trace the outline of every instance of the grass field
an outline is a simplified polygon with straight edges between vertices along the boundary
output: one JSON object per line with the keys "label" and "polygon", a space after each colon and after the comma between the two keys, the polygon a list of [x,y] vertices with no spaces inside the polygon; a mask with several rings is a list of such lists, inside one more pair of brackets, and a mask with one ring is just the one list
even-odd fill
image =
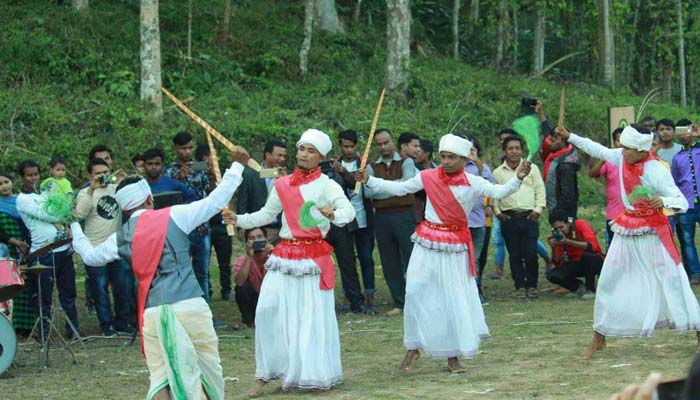
{"label": "grass field", "polygon": [[[468,373],[457,375],[448,373],[445,361],[420,357],[409,375],[399,373],[398,366],[403,357],[401,317],[385,317],[383,312],[390,308],[388,292],[380,271],[376,270],[377,288],[382,313],[374,316],[338,314],[345,383],[326,393],[282,392],[278,382],[271,382],[265,389],[265,398],[372,399],[453,398],[466,399],[605,399],[628,384],[643,380],[650,371],[660,371],[665,377],[685,374],[695,350],[695,338],[692,334],[679,335],[669,330],[659,330],[649,339],[610,339],[606,349],[587,361],[579,360],[578,354],[590,340],[593,302],[544,294],[537,300],[525,301],[509,298],[513,282],[508,278],[501,281],[485,280],[488,299],[485,311],[492,338],[482,342],[481,353],[472,360],[463,361]],[[17,360],[20,366],[12,369],[0,379],[0,399],[143,399],[148,387],[148,374],[137,344],[129,346],[127,340],[95,339],[87,343],[91,361],[78,345],[72,345],[78,355],[79,365],[72,365],[67,354],[59,350],[52,352],[52,368],[40,369],[36,365],[37,345],[22,345]],[[220,350],[226,382],[226,398],[234,399],[243,398],[255,379],[254,331],[221,329]],[[229,323],[240,319],[235,303],[225,303],[218,297],[218,270],[214,268],[212,278],[215,296],[213,305],[215,317]],[[97,317],[80,314],[81,331],[85,335],[98,335]],[[582,210],[581,215],[592,219],[596,228],[602,227],[601,209],[591,208]],[[551,286],[542,276],[539,287],[543,289]],[[84,305],[84,295],[79,293],[79,305]],[[493,265],[488,263],[486,274],[492,273]],[[342,291],[337,289],[335,298],[342,299]],[[546,228],[544,220],[540,225],[543,232]]]}

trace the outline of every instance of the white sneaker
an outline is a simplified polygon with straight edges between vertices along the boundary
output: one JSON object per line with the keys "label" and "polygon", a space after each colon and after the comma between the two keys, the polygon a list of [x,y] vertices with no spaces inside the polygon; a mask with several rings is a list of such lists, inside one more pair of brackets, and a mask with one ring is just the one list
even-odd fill
{"label": "white sneaker", "polygon": [[585,300],[590,300],[595,299],[595,293],[591,291],[588,291],[580,297],[582,298],[580,299]]}

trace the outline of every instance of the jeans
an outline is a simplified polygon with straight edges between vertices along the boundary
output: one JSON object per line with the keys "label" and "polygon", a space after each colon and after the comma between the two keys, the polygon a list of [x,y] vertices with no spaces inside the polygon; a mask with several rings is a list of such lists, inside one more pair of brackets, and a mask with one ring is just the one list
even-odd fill
{"label": "jeans", "polygon": [[204,234],[200,233],[199,228],[193,231],[189,234],[190,250],[194,272],[197,280],[204,294],[204,299],[208,302],[210,302],[208,278],[209,280],[209,267],[211,252],[211,237],[208,231]]}
{"label": "jeans", "polygon": [[374,294],[375,290],[375,273],[373,256],[374,244],[374,233],[372,229],[368,228],[361,228],[352,232],[355,240],[355,247],[360,266],[364,288],[364,294],[369,295]]}
{"label": "jeans", "polygon": [[[129,326],[128,322],[130,309],[130,295],[134,289],[131,286],[133,283],[131,266],[123,260],[116,260],[104,266],[86,266],[86,273],[90,278],[90,290],[95,301],[97,316],[103,333],[108,333],[116,329],[118,331],[127,331]],[[111,286],[114,300],[114,315],[112,312],[108,286]]]}
{"label": "jeans", "polygon": [[[78,314],[76,306],[76,290],[75,271],[72,256],[72,252],[68,250],[51,252],[38,257],[38,261],[41,265],[48,266],[54,266],[54,268],[43,272],[38,275],[34,274],[30,274],[28,281],[31,297],[32,304],[34,304],[37,317],[40,315],[39,308],[43,314],[44,320],[50,319],[51,315],[52,300],[55,272],[56,283],[59,294],[59,299],[62,309],[77,331],[79,327],[78,324]],[[42,328],[44,335],[48,335],[49,325],[42,322]],[[66,322],[65,329],[69,336],[73,334],[69,324]],[[40,284],[42,295],[40,300],[38,300],[39,290],[38,290]],[[57,325],[61,321],[52,321]]]}
{"label": "jeans", "polygon": [[491,231],[492,227],[485,227],[484,242],[478,259],[479,263],[478,262],[479,269],[478,273],[479,279],[479,284],[484,271],[488,255],[488,249],[490,241],[491,235]]}
{"label": "jeans", "polygon": [[235,299],[242,317],[242,322],[246,324],[250,324],[254,322],[255,318],[255,312],[257,305],[259,294],[247,280],[243,286],[235,286]]}
{"label": "jeans", "polygon": [[684,213],[678,215],[678,217],[683,244],[682,249],[685,255],[686,262],[685,267],[690,276],[694,278],[700,277],[700,262],[699,262],[697,249],[695,245],[695,232],[696,224],[700,222],[700,207],[697,208],[689,209]]}
{"label": "jeans", "polygon": [[514,215],[505,221],[502,221],[502,229],[503,235],[509,255],[510,267],[516,289],[525,288],[536,288],[538,279],[538,260],[537,256],[538,228],[538,222],[530,220],[525,216]]}
{"label": "jeans", "polygon": [[582,282],[577,277],[584,277],[586,291],[595,292],[595,277],[600,274],[604,260],[600,255],[589,251],[584,251],[580,260],[567,262],[546,272],[546,277],[550,282],[561,286],[567,289],[571,292],[576,292]]}
{"label": "jeans", "polygon": [[222,296],[226,293],[231,293],[231,273],[232,241],[232,237],[227,234],[226,225],[220,223],[211,223],[211,243],[215,250],[219,268],[221,292]]}
{"label": "jeans", "polygon": [[406,284],[405,277],[409,260],[414,246],[410,236],[415,232],[416,226],[415,215],[412,209],[406,211],[384,212],[375,212],[375,234],[382,264],[382,271],[394,302],[395,307],[403,309],[405,298],[405,288]]}
{"label": "jeans", "polygon": [[494,217],[492,219],[492,235],[491,239],[495,248],[495,266],[503,266],[505,263],[506,252],[505,243],[502,233],[501,228],[501,222],[498,218]]}
{"label": "jeans", "polygon": [[356,265],[353,236],[348,230],[347,226],[340,227],[332,225],[325,240],[333,246],[337,262],[341,277],[341,281],[344,293],[350,303],[350,307],[353,312],[361,312],[364,308],[364,298],[361,292]]}
{"label": "jeans", "polygon": [[482,227],[469,228],[471,235],[474,253],[469,255],[470,260],[474,258],[477,275],[477,287],[481,293],[481,268],[479,262],[479,256],[481,253],[484,244],[486,228],[482,226]]}

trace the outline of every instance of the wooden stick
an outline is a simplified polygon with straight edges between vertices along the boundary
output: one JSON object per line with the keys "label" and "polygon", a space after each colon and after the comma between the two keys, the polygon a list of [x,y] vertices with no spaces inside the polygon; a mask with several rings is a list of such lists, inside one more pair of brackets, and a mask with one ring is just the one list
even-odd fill
{"label": "wooden stick", "polygon": [[564,123],[565,103],[565,89],[561,88],[560,101],[560,106],[558,123],[558,127],[562,128],[564,127]]}
{"label": "wooden stick", "polygon": [[[184,112],[207,131],[210,135],[217,139],[220,143],[230,151],[234,153],[236,146],[193,112],[171,93],[163,87],[161,85],[161,90]],[[258,172],[261,170],[261,166],[254,160],[250,158],[247,164],[250,168]]]}
{"label": "wooden stick", "polygon": [[[210,162],[213,169],[216,181],[217,187],[220,183],[222,178],[217,154],[216,149],[213,143],[212,136],[209,130],[207,130],[206,133],[207,140],[210,151]],[[235,236],[236,234],[235,228],[233,224],[226,224],[227,232],[229,236]],[[222,211],[227,213],[231,211],[227,205]]]}
{"label": "wooden stick", "polygon": [[[371,126],[370,132],[361,161],[360,169],[364,169],[366,166],[374,136],[385,95],[385,87],[382,90]],[[359,195],[361,187],[361,182],[356,182],[355,193]]]}

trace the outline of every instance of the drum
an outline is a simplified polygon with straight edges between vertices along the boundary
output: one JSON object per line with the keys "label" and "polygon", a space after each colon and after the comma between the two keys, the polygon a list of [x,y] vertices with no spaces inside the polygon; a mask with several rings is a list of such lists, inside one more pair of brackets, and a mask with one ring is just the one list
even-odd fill
{"label": "drum", "polygon": [[0,261],[0,302],[9,300],[23,290],[24,284],[23,280],[16,262],[10,258],[2,258]]}
{"label": "drum", "polygon": [[9,368],[15,356],[17,348],[17,338],[10,320],[4,315],[0,313],[0,375]]}

